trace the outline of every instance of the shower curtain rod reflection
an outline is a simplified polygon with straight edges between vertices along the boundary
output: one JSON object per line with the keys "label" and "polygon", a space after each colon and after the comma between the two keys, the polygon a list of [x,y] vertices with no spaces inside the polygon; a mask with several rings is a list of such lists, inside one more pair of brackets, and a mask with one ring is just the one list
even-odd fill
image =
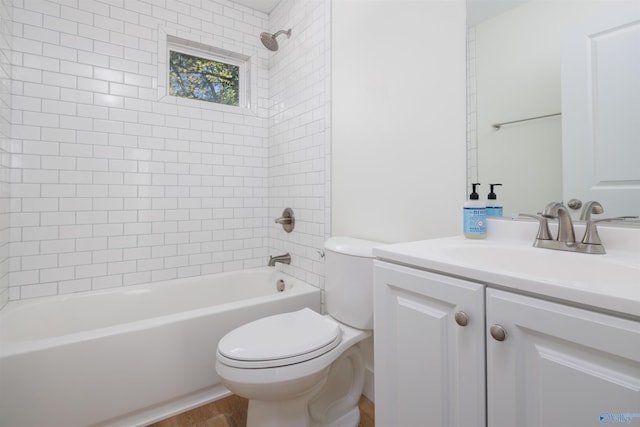
{"label": "shower curtain rod reflection", "polygon": [[553,113],[555,114],[551,114],[539,116],[528,118],[512,121],[501,123],[493,124],[492,127],[499,130],[503,126],[522,122],[534,120],[551,117],[558,116],[559,116],[563,113]]}

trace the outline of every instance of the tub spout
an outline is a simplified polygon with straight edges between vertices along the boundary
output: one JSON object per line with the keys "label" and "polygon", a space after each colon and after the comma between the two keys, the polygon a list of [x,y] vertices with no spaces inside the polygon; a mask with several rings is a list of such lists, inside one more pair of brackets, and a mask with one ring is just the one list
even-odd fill
{"label": "tub spout", "polygon": [[291,255],[288,253],[285,254],[276,256],[270,256],[268,264],[269,267],[273,267],[277,263],[290,264],[291,262]]}

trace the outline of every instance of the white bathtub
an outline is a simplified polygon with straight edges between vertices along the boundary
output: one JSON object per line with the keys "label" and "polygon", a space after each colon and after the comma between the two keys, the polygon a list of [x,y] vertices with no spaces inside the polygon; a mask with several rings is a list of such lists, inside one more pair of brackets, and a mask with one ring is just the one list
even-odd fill
{"label": "white bathtub", "polygon": [[[269,267],[96,292],[12,302],[0,311],[0,427],[60,426],[65,427],[97,425],[104,426],[141,426],[225,396],[229,393],[221,384],[215,370],[215,354],[218,341],[225,333],[244,323],[267,315],[309,307],[320,311],[320,290]],[[287,287],[284,292],[276,292],[276,281],[283,278]]]}

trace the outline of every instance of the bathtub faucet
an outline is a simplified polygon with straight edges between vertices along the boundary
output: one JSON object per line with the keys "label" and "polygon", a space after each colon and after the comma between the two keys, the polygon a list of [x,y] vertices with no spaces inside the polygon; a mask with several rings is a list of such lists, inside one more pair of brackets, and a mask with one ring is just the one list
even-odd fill
{"label": "bathtub faucet", "polygon": [[290,264],[291,262],[291,255],[288,253],[285,254],[276,256],[270,256],[268,264],[269,267],[273,267],[277,263]]}

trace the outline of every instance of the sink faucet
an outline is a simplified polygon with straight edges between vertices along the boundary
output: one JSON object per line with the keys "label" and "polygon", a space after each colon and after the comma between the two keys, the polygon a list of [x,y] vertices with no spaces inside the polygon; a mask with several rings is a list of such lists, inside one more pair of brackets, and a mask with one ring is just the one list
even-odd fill
{"label": "sink faucet", "polygon": [[[601,213],[604,211],[599,202],[588,202],[583,211],[588,219],[582,241],[576,242],[575,237],[575,233],[572,220],[568,210],[561,202],[550,202],[545,208],[540,217],[526,214],[521,215],[537,219],[540,223],[538,233],[533,245],[535,247],[583,253],[598,254],[602,254],[606,253],[598,234],[596,225],[601,222],[608,221],[629,219],[638,217],[628,216],[591,220],[589,215]],[[547,218],[558,219],[558,232],[555,241],[550,235],[547,222]]]}
{"label": "sink faucet", "polygon": [[271,267],[275,266],[276,263],[290,264],[291,262],[291,255],[288,253],[285,254],[276,256],[270,256],[268,263],[268,266]]}
{"label": "sink faucet", "polygon": [[575,242],[575,233],[572,220],[568,210],[561,202],[550,202],[545,208],[542,214],[543,217],[548,218],[558,218],[558,228],[557,241],[573,243]]}

